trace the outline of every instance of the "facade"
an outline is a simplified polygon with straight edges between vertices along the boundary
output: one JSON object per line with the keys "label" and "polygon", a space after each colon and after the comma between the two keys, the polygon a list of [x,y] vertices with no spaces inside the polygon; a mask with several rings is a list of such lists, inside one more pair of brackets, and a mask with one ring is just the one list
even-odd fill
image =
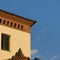
{"label": "facade", "polygon": [[8,59],[15,55],[18,50],[20,49],[24,52],[23,53],[25,56],[30,58],[30,28],[34,23],[35,25],[36,21],[31,20],[17,15],[15,14],[10,13],[3,10],[0,10],[0,60],[3,60]]}

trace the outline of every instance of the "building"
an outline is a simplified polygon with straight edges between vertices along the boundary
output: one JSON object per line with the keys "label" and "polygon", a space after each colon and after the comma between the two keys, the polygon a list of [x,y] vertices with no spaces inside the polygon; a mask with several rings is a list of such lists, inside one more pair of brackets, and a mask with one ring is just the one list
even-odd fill
{"label": "building", "polygon": [[[5,59],[12,59],[14,55],[15,56],[15,55],[19,55],[19,51],[21,55],[23,56],[23,54],[24,54],[25,57],[29,57],[30,58],[30,27],[32,27],[32,25],[36,23],[37,22],[29,19],[25,18],[21,16],[18,16],[18,15],[14,14],[13,13],[7,12],[3,10],[0,10],[0,60],[5,60]],[[22,52],[21,52],[22,49]],[[16,52],[18,52],[16,53]],[[23,53],[22,53],[23,52]]]}

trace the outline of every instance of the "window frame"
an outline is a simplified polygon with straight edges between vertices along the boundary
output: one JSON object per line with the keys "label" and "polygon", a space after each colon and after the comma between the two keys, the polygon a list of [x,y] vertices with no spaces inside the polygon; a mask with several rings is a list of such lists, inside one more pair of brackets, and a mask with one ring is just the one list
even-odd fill
{"label": "window frame", "polygon": [[[6,51],[10,51],[10,35],[3,33],[1,33],[1,49]],[[4,34],[7,39],[4,40],[4,36],[3,38]],[[6,40],[7,40],[7,41],[6,42]]]}

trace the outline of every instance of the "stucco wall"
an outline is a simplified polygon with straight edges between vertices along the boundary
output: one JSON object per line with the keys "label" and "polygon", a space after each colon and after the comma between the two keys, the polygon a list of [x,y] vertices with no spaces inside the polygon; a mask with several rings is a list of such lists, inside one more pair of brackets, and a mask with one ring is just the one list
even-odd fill
{"label": "stucco wall", "polygon": [[[28,57],[30,57],[30,33],[25,32],[21,31],[11,28],[1,25],[0,26],[0,60],[2,60],[10,58],[14,55],[15,55],[15,54],[18,50],[20,47],[22,50],[24,55]],[[1,50],[1,33],[4,33],[10,35],[10,51]]]}

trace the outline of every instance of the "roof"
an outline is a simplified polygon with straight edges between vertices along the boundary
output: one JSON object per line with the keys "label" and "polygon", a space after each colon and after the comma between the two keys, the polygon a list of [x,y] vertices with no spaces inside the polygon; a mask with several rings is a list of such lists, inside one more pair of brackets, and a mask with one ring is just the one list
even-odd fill
{"label": "roof", "polygon": [[[0,9],[0,16],[3,17],[10,19],[20,22],[25,23],[31,26],[35,24],[37,22],[35,21],[24,17],[11,13],[4,10]],[[11,17],[12,17],[13,18],[11,18]],[[15,18],[16,19],[14,19],[14,18]],[[10,18],[9,18],[9,17],[10,17]]]}
{"label": "roof", "polygon": [[9,59],[6,60],[30,60],[29,57],[24,56],[23,52],[22,52],[21,48],[17,51],[19,52],[15,52],[17,53]]}

